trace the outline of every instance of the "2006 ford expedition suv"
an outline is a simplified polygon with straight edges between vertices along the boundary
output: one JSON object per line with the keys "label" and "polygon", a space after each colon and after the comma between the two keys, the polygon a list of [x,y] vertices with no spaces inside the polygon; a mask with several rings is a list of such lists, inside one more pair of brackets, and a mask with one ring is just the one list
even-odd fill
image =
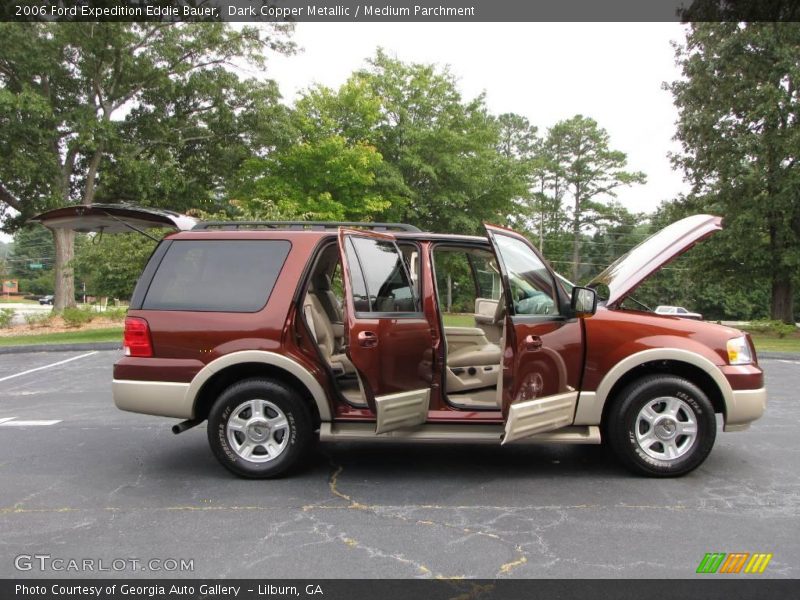
{"label": "2006 ford expedition suv", "polygon": [[[159,243],[137,283],[125,324],[123,357],[114,366],[113,397],[119,409],[185,420],[172,429],[177,433],[207,420],[208,439],[214,454],[228,470],[246,477],[275,477],[292,468],[315,440],[441,442],[609,444],[621,461],[635,472],[652,476],[679,476],[699,467],[714,446],[718,414],[726,432],[743,430],[762,415],[767,401],[762,374],[749,336],[728,327],[623,307],[623,302],[644,278],[722,226],[718,216],[696,215],[671,224],[620,258],[586,287],[574,286],[555,273],[525,237],[505,228],[487,225],[485,237],[427,233],[407,225],[367,223],[265,222],[198,223],[180,214],[120,205],[62,207],[35,218],[48,227],[114,233],[156,226],[180,229]],[[461,305],[460,315],[449,314],[454,289]]]}

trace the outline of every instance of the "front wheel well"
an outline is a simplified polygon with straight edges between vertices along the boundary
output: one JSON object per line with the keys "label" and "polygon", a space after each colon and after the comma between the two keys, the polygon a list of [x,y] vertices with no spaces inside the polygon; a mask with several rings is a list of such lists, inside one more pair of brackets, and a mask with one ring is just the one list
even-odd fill
{"label": "front wheel well", "polygon": [[266,363],[248,362],[233,365],[225,368],[216,373],[203,384],[195,399],[195,419],[207,419],[212,406],[221,393],[227,388],[239,381],[252,377],[262,377],[279,381],[292,388],[300,395],[307,406],[315,428],[319,427],[321,419],[318,408],[311,393],[299,379],[284,369]]}
{"label": "front wheel well", "polygon": [[657,374],[668,374],[682,377],[700,388],[709,399],[716,413],[725,414],[725,402],[722,393],[714,379],[704,370],[694,365],[680,361],[672,360],[657,360],[638,365],[623,375],[613,386],[608,395],[603,408],[602,421],[602,430],[607,431],[607,419],[612,406],[617,400],[621,392],[634,381],[648,375]]}

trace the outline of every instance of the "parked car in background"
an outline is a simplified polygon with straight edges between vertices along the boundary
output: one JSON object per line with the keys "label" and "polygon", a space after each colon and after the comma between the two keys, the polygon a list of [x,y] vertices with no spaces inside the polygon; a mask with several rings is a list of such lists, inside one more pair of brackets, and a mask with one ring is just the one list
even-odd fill
{"label": "parked car in background", "polygon": [[53,295],[47,295],[40,297],[38,301],[40,305],[53,305],[54,297]]}
{"label": "parked car in background", "polygon": [[654,312],[657,314],[669,315],[698,320],[702,320],[702,314],[688,311],[686,308],[678,306],[672,306],[660,305],[662,306],[657,306]]}
{"label": "parked car in background", "polygon": [[[316,439],[328,442],[552,443],[609,444],[622,463],[637,473],[659,477],[683,475],[701,465],[715,444],[718,413],[725,431],[742,431],[765,412],[765,382],[750,338],[739,330],[710,323],[664,317],[622,305],[641,281],[689,248],[722,228],[720,217],[699,214],[673,223],[617,260],[586,287],[571,286],[559,279],[529,240],[512,230],[486,224],[483,236],[430,233],[402,224],[293,222],[188,222],[176,213],[127,206],[95,205],[58,208],[34,219],[49,227],[110,233],[151,226],[182,229],[160,241],[138,281],[125,322],[124,355],[114,366],[113,400],[120,409],[183,420],[172,428],[176,434],[207,420],[208,443],[219,462],[237,475],[259,478],[280,476],[296,465]],[[447,273],[457,264],[472,280],[474,310],[471,327],[447,322]]]}

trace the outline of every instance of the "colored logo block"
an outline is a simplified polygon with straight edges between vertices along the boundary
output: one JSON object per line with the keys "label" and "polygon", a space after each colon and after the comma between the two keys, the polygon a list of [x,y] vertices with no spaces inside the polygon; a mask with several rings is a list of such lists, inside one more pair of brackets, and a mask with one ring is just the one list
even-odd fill
{"label": "colored logo block", "polygon": [[742,573],[753,574],[759,574],[764,572],[774,554],[771,553],[706,553],[697,568],[696,572],[702,574],[738,574]]}

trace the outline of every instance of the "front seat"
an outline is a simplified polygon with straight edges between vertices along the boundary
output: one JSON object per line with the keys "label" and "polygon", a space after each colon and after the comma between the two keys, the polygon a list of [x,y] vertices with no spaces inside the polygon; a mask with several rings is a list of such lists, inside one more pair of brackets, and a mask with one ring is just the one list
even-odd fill
{"label": "front seat", "polygon": [[499,345],[488,341],[483,331],[479,328],[465,327],[445,327],[445,333],[448,349],[447,358],[446,384],[448,393],[457,393],[486,388],[495,387],[498,382],[502,353]]}

